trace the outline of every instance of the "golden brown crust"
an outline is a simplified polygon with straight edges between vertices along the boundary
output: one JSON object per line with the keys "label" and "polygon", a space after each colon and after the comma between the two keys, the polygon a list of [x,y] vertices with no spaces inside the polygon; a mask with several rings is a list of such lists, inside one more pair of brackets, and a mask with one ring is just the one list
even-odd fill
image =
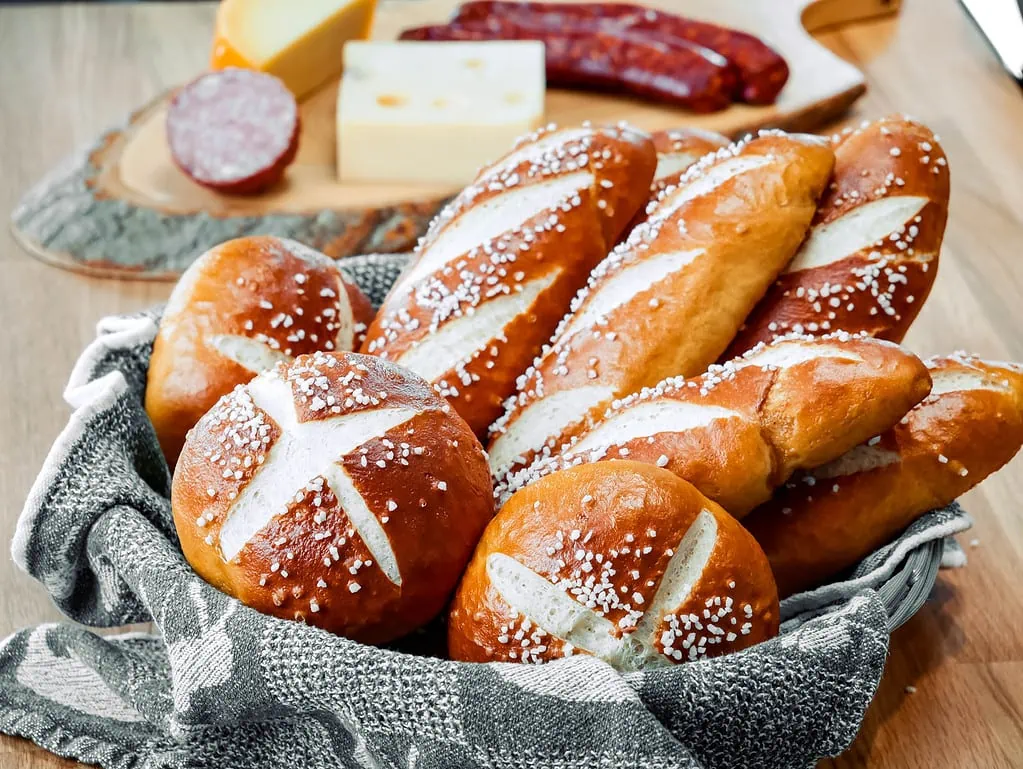
{"label": "golden brown crust", "polygon": [[347,275],[344,270],[340,270],[344,289],[347,295],[354,323],[353,329],[354,330],[352,350],[359,350],[365,341],[367,331],[375,316],[376,312],[369,299],[352,278]]}
{"label": "golden brown crust", "polygon": [[680,128],[655,132],[651,135],[658,157],[658,164],[651,189],[653,200],[659,192],[670,186],[678,184],[685,172],[703,157],[729,145],[729,139],[719,133],[693,128]]}
{"label": "golden brown crust", "polygon": [[[572,297],[645,198],[657,159],[649,137],[625,128],[582,128],[535,134],[483,172],[435,221],[417,249],[418,259],[391,291],[372,326],[362,351],[398,362],[424,375],[481,436],[500,414],[502,401],[513,392],[516,381],[566,312]],[[502,205],[524,211],[521,225],[496,215]],[[590,173],[593,181],[577,188],[569,177]],[[554,203],[549,189],[565,190]],[[479,211],[493,212],[481,218]]]}
{"label": "golden brown crust", "polygon": [[669,186],[678,184],[688,169],[706,155],[727,146],[731,142],[724,136],[715,132],[694,128],[682,128],[653,132],[651,136],[657,155],[657,164],[650,192],[650,202],[638,210],[619,240],[624,240],[631,230],[647,219],[647,207],[655,205],[658,195]]}
{"label": "golden brown crust", "polygon": [[[946,223],[950,188],[946,156],[934,134],[922,124],[900,117],[889,117],[837,136],[835,174],[820,206],[808,241],[751,314],[722,359],[734,357],[757,344],[790,332],[817,334],[839,329],[900,342],[927,298],[937,272],[938,258]],[[902,209],[898,221],[871,243],[846,238],[829,240],[823,236],[841,227],[843,217],[856,216],[854,230],[869,231],[870,219],[880,221],[885,208],[868,208],[877,201],[908,202],[915,196],[927,202]]]}
{"label": "golden brown crust", "polygon": [[[186,433],[219,398],[277,361],[317,350],[350,349],[360,323],[366,323],[372,310],[368,300],[328,257],[297,242],[270,235],[232,239],[206,252],[189,267],[174,290],[163,315],[150,362],[145,405],[166,457],[172,467],[184,442]],[[244,366],[231,351],[257,355]],[[247,352],[239,347],[239,343],[252,348]]]}
{"label": "golden brown crust", "polygon": [[[261,612],[306,622],[365,642],[381,642],[396,638],[427,622],[443,608],[493,510],[490,477],[481,446],[462,419],[418,377],[388,362],[360,355],[316,353],[277,367],[222,398],[189,435],[173,479],[172,508],[184,555],[202,578]],[[225,533],[242,504],[263,518],[240,543],[237,533]],[[355,420],[395,408],[408,412],[358,438],[344,437],[362,429]],[[372,526],[351,511],[358,499],[386,537],[385,558],[372,557]],[[273,517],[260,511],[276,491],[283,492],[280,511]],[[255,491],[260,474],[275,473],[273,483]],[[392,553],[399,583],[387,573],[387,549]],[[320,427],[313,438],[302,437],[311,425]],[[333,455],[329,446],[353,443]],[[282,425],[270,412],[289,414]],[[349,498],[338,492],[337,483],[343,483]]]}
{"label": "golden brown crust", "polygon": [[495,476],[525,465],[539,448],[560,446],[560,431],[586,419],[579,413],[569,422],[551,423],[546,442],[537,442],[531,431],[515,423],[548,397],[573,393],[594,404],[588,415],[599,416],[612,401],[671,376],[693,376],[705,370],[722,353],[743,320],[799,246],[816,209],[816,202],[832,169],[833,155],[828,142],[812,137],[763,131],[760,136],[705,157],[688,171],[679,187],[666,189],[647,222],[634,230],[595,270],[542,355],[526,373],[504,417],[492,427],[490,449]]}
{"label": "golden brown crust", "polygon": [[898,534],[922,513],[948,504],[1008,462],[1023,445],[1023,370],[1017,365],[983,361],[970,356],[960,355],[929,361],[935,391],[896,426],[831,463],[795,477],[769,501],[743,521],[768,553],[782,596],[811,588],[853,565]]}
{"label": "golden brown crust", "polygon": [[920,359],[890,343],[841,333],[826,337],[789,339],[756,348],[743,357],[693,378],[674,377],[619,401],[588,429],[570,439],[558,456],[541,461],[497,487],[499,499],[542,476],[573,465],[622,458],[653,464],[677,474],[739,519],[770,498],[772,491],[798,470],[812,468],[832,460],[893,425],[930,392],[930,376]]}
{"label": "golden brown crust", "polygon": [[[617,461],[602,465],[581,466],[551,475],[514,495],[487,528],[458,589],[449,619],[449,655],[455,660],[541,662],[578,652],[595,653],[622,670],[732,653],[774,636],[778,629],[778,599],[766,560],[749,534],[730,516],[684,481],[659,468],[632,462]],[[597,624],[588,639],[603,650],[572,643],[556,634],[554,612],[542,612],[533,592],[508,599],[491,577],[490,559],[505,563],[510,559],[534,573],[581,617],[571,623],[578,644],[584,624]],[[705,553],[706,566],[695,565],[689,593],[661,589],[670,564],[690,555],[688,548]],[[710,531],[709,538],[696,543],[695,530]]]}

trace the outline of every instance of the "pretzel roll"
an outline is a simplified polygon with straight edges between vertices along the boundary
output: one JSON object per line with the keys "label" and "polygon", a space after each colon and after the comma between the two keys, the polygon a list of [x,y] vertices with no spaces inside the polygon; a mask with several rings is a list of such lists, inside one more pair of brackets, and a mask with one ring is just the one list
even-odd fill
{"label": "pretzel roll", "polygon": [[947,217],[950,186],[946,157],[934,134],[924,126],[902,117],[889,117],[837,136],[835,174],[817,213],[811,233],[791,263],[755,309],[724,356],[733,358],[760,342],[791,332],[816,334],[838,329],[900,342],[928,296],[936,274]]}
{"label": "pretzel roll", "polygon": [[832,462],[793,478],[771,501],[755,510],[744,523],[765,548],[783,596],[814,587],[853,565],[897,535],[924,512],[947,505],[1008,462],[1023,444],[1023,368],[1016,364],[983,361],[975,357],[959,354],[929,361],[933,383],[932,393],[893,428],[857,447]]}
{"label": "pretzel roll", "polygon": [[523,376],[504,416],[492,427],[491,466],[497,479],[561,445],[564,431],[604,412],[611,402],[671,376],[692,376],[702,372],[723,352],[744,319],[798,247],[816,210],[816,202],[831,171],[833,158],[829,141],[806,135],[763,132],[759,136],[706,156],[687,172],[678,186],[665,189],[646,220],[596,268],[542,355]]}
{"label": "pretzel roll", "polygon": [[623,672],[737,652],[778,634],[779,600],[767,560],[754,540],[734,519],[688,484],[665,470],[639,463],[618,461],[606,464],[578,466],[547,477],[514,495],[488,526],[456,593],[449,619],[449,654],[455,660],[543,662],[577,653],[593,654]]}
{"label": "pretzel roll", "polygon": [[[651,188],[651,207],[655,205],[658,195],[669,186],[678,184],[688,169],[706,155],[727,146],[730,141],[724,136],[714,132],[696,128],[682,128],[655,132],[651,136],[657,155],[657,164]],[[629,231],[647,218],[646,206],[636,213],[627,231]]]}
{"label": "pretzel roll", "polygon": [[317,350],[350,350],[360,342],[372,317],[371,303],[331,258],[292,240],[267,235],[230,240],[205,252],[182,275],[163,312],[148,371],[145,405],[169,464],[173,466],[188,431],[220,397],[280,361]]}
{"label": "pretzel roll", "polygon": [[369,332],[363,352],[392,360],[426,377],[481,436],[500,414],[503,400],[515,390],[515,380],[525,370],[566,312],[573,296],[646,198],[657,159],[650,137],[627,128],[584,128],[549,130],[529,135],[509,154],[487,169],[440,214],[416,249],[417,258],[394,286]]}
{"label": "pretzel roll", "polygon": [[547,458],[514,475],[496,491],[503,498],[519,488],[563,467],[623,457],[664,467],[690,483],[739,519],[770,498],[772,491],[797,471],[827,463],[894,424],[929,393],[930,378],[923,362],[891,343],[840,333],[831,336],[794,338],[759,346],[742,357],[692,379],[671,378],[615,403],[592,427],[570,441],[559,456]]}
{"label": "pretzel roll", "polygon": [[304,622],[371,644],[394,639],[427,622],[442,610],[494,509],[489,475],[482,447],[462,419],[421,378],[391,363],[355,353],[316,353],[280,364],[220,399],[189,434],[173,478],[172,501],[174,519],[185,557],[206,581],[258,611]]}
{"label": "pretzel roll", "polygon": [[728,146],[730,143],[727,137],[712,131],[689,127],[656,132],[651,135],[657,155],[657,164],[651,189],[654,196],[671,185],[677,185],[687,170],[706,155]]}

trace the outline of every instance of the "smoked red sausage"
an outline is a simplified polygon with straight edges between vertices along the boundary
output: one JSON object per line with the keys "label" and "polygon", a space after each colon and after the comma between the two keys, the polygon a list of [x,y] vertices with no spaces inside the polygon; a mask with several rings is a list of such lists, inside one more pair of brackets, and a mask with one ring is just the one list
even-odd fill
{"label": "smoked red sausage", "polygon": [[550,85],[576,88],[581,87],[623,92],[645,98],[683,106],[697,112],[710,112],[726,108],[733,101],[738,85],[738,73],[730,63],[719,55],[700,46],[656,34],[639,34],[626,30],[601,31],[553,30],[526,23],[521,24],[505,19],[491,19],[416,28],[404,31],[400,37],[404,40],[461,41],[470,40],[539,40],[545,44],[547,80]]}
{"label": "smoked red sausage", "polygon": [[695,43],[715,51],[729,60],[737,67],[741,81],[741,100],[753,104],[768,104],[774,102],[788,79],[789,70],[785,61],[777,52],[753,35],[631,4],[617,3],[558,3],[520,2],[513,0],[472,0],[456,9],[452,22],[478,22],[485,19],[504,19],[559,31],[573,29],[590,31],[629,30],[643,34],[656,33]]}

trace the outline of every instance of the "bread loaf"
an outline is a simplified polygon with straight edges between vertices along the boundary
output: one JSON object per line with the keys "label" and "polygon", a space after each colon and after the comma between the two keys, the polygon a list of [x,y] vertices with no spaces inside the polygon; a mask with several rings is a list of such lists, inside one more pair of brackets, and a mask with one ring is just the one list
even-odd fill
{"label": "bread loaf", "polygon": [[677,185],[687,170],[705,156],[729,145],[729,140],[721,134],[696,128],[681,128],[655,132],[651,135],[657,155],[657,164],[651,189],[655,200],[658,193],[670,186]]}
{"label": "bread loaf", "polygon": [[518,382],[518,391],[493,429],[489,450],[492,469],[497,479],[561,445],[563,431],[605,411],[612,401],[671,376],[692,376],[702,372],[723,352],[743,320],[798,247],[816,210],[816,202],[831,171],[833,158],[829,141],[806,135],[765,132],[707,156],[687,171],[678,186],[665,189],[647,219],[597,267],[541,356]]}
{"label": "bread loaf", "polygon": [[627,128],[584,128],[549,130],[530,135],[506,156],[485,170],[438,216],[417,248],[417,259],[392,289],[369,332],[363,352],[392,360],[420,374],[448,399],[480,436],[501,413],[502,403],[514,390],[516,378],[525,370],[564,315],[573,296],[646,199],[657,159],[650,137]]}
{"label": "bread loaf", "polygon": [[317,353],[281,363],[223,397],[189,434],[174,476],[171,505],[184,556],[205,580],[257,610],[283,618],[303,621],[365,642],[383,642],[405,634],[434,617],[445,605],[493,511],[490,478],[481,446],[463,420],[417,376],[388,362],[355,353]]}
{"label": "bread loaf", "polygon": [[930,395],[895,427],[857,447],[836,460],[792,479],[771,501],[755,510],[744,522],[766,551],[783,597],[815,586],[848,568],[889,541],[923,513],[948,504],[1008,462],[1023,444],[1023,369],[1019,365],[985,361],[961,354],[928,362],[934,384]]}
{"label": "bread loaf", "polygon": [[649,204],[638,211],[627,229],[625,235],[647,218],[647,207],[654,207],[661,192],[670,186],[677,185],[687,170],[705,156],[727,146],[730,140],[717,133],[696,128],[683,128],[654,132],[651,136],[657,155],[657,164],[651,188]]}
{"label": "bread loaf", "polygon": [[350,350],[360,344],[373,312],[368,299],[331,258],[292,240],[267,235],[230,240],[203,253],[182,275],[163,312],[148,371],[145,406],[169,463],[173,466],[188,431],[220,397],[278,362],[317,350]]}
{"label": "bread loaf", "polygon": [[770,498],[772,492],[796,471],[827,463],[871,437],[891,427],[930,391],[930,378],[922,361],[891,343],[840,333],[825,337],[784,339],[768,346],[759,345],[744,356],[691,379],[673,378],[618,401],[589,429],[572,439],[562,452],[513,475],[506,490],[497,488],[502,497],[548,473],[573,465],[622,458],[658,465],[683,478],[739,519]]}
{"label": "bread loaf", "polygon": [[818,334],[840,329],[900,342],[928,296],[937,271],[938,257],[946,224],[950,186],[947,159],[936,137],[924,126],[899,116],[866,124],[836,138],[835,174],[817,213],[810,234],[791,263],[759,303],[723,358],[735,357],[758,343],[792,332]]}
{"label": "bread loaf", "polygon": [[618,461],[605,464],[579,466],[547,477],[513,496],[488,526],[456,593],[448,623],[449,654],[455,660],[543,662],[579,653],[593,654],[623,672],[733,653],[778,634],[778,599],[768,563],[753,538],[728,514],[671,473],[649,465]]}

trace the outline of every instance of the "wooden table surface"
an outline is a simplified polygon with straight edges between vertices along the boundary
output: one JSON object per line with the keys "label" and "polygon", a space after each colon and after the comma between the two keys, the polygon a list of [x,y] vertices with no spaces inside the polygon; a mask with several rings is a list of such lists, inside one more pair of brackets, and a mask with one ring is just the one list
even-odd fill
{"label": "wooden table surface", "polygon": [[[951,213],[937,286],[906,342],[921,355],[965,348],[993,358],[1023,360],[1023,94],[1001,70],[955,0],[906,0],[901,17],[823,34],[822,42],[866,71],[871,90],[847,122],[900,110],[923,120],[939,132],[950,159],[953,187]],[[962,539],[969,556],[968,568],[942,572],[931,600],[893,639],[886,674],[858,739],[846,754],[822,767],[1023,767],[1023,513],[1023,459],[1018,459],[963,500],[977,523]],[[206,61],[213,6],[176,3],[172,5],[75,5],[0,9],[0,211],[6,217],[22,192],[71,150],[166,87],[195,75]],[[169,285],[90,280],[34,262],[19,250],[5,230],[0,235],[0,405],[0,541],[9,542],[26,492],[69,412],[60,395],[74,359],[91,337],[98,317],[144,307],[167,297]],[[0,638],[18,627],[59,618],[43,589],[0,557]],[[13,768],[72,766],[20,740],[0,737],[0,765]]]}

